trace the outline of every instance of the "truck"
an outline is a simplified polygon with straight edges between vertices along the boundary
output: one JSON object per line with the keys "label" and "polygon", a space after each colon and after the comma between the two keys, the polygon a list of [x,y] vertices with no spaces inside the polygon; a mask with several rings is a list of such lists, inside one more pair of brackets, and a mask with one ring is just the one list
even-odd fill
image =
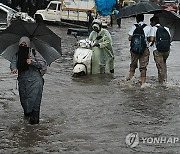
{"label": "truck", "polygon": [[65,23],[73,23],[85,26],[87,26],[88,22],[88,17],[87,12],[91,10],[92,16],[100,18],[102,20],[103,26],[107,26],[110,25],[111,21],[111,17],[109,16],[103,17],[97,14],[96,7],[94,0],[61,0],[59,1],[50,1],[50,3],[48,4],[46,9],[42,10],[37,10],[34,17],[37,23],[38,22],[42,22],[47,21]]}

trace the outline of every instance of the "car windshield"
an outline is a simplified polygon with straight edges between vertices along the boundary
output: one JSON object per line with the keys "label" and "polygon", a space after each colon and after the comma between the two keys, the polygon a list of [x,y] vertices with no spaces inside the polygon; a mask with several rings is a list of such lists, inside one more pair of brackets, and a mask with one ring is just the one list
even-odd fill
{"label": "car windshield", "polygon": [[124,6],[129,6],[135,4],[135,2],[126,2],[125,1]]}
{"label": "car windshield", "polygon": [[0,4],[0,8],[3,8],[7,10],[12,13],[17,13],[17,11],[1,3]]}

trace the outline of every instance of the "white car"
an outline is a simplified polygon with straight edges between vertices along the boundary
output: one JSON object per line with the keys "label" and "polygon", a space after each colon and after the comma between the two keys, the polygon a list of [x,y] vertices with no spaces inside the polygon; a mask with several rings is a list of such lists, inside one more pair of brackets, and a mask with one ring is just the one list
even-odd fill
{"label": "white car", "polygon": [[1,3],[0,4],[0,30],[4,30],[5,29],[10,25],[11,21],[18,19],[23,20],[29,22],[35,22],[35,20],[31,17],[27,15],[29,14],[22,12],[18,12],[15,10]]}

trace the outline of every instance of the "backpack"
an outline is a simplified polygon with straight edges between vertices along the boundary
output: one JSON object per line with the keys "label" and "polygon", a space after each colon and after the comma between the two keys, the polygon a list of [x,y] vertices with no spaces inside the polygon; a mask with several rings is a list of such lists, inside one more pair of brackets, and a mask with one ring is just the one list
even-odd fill
{"label": "backpack", "polygon": [[143,54],[147,46],[145,38],[145,36],[143,28],[147,26],[148,25],[144,24],[142,26],[138,24],[135,24],[136,28],[133,33],[132,39],[130,44],[131,50],[133,53],[138,54]]}
{"label": "backpack", "polygon": [[155,41],[156,47],[159,52],[168,52],[170,49],[170,44],[171,46],[170,41],[171,39],[169,34],[167,30],[163,27],[161,26],[157,26],[156,37]]}

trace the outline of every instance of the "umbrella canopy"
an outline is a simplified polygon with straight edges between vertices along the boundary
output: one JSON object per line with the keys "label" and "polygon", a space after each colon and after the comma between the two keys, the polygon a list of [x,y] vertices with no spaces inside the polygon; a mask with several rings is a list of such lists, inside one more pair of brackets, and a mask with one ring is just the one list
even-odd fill
{"label": "umbrella canopy", "polygon": [[13,56],[18,50],[18,45],[19,41],[22,36],[26,36],[30,38],[31,42],[31,47],[36,49],[44,58],[47,62],[48,66],[49,65],[61,56],[61,38],[58,36],[47,27],[43,24],[35,23],[31,23],[20,21],[14,21],[7,29],[0,33],[0,52],[1,56],[2,56],[8,60],[11,61]]}
{"label": "umbrella canopy", "polygon": [[120,8],[119,14],[115,17],[118,18],[126,18],[134,16],[138,14],[142,14],[153,13],[151,12],[162,10],[162,8],[158,5],[156,3],[150,2],[138,2],[140,3],[136,3],[132,5],[125,7],[121,9]]}
{"label": "umbrella canopy", "polygon": [[170,30],[170,31],[172,38],[173,41],[180,41],[180,28],[179,30],[180,24],[180,16],[174,12],[165,10],[163,10],[160,12],[154,13],[154,15],[159,17],[160,23],[163,26],[165,26],[169,28]]}

